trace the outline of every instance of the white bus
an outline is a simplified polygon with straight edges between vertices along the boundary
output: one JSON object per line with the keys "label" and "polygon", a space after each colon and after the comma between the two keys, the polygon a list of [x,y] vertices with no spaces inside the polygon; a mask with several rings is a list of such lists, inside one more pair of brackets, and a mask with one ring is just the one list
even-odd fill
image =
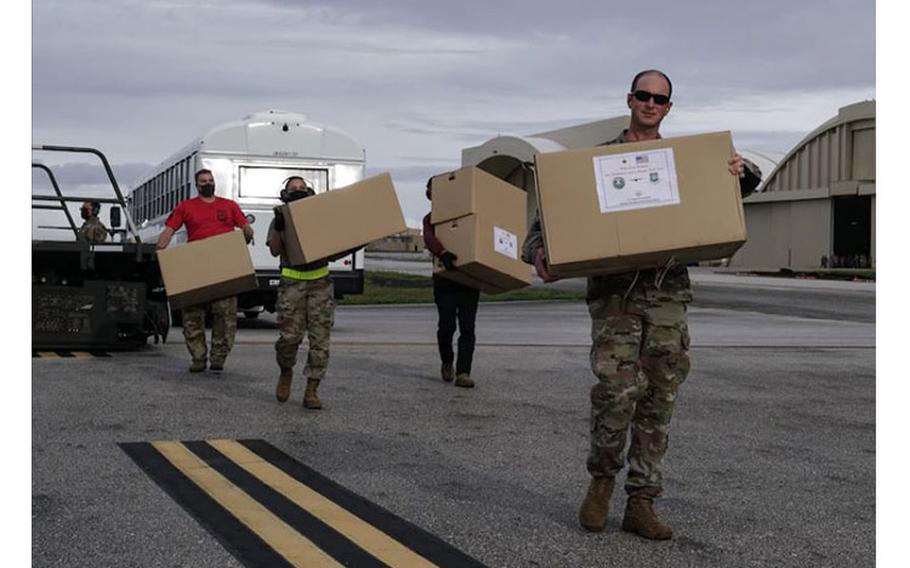
{"label": "white bus", "polygon": [[[266,243],[267,231],[284,182],[289,176],[300,175],[318,193],[345,186],[363,179],[365,166],[365,149],[350,136],[336,129],[311,122],[302,114],[270,110],[247,116],[241,120],[217,126],[164,161],[148,174],[131,185],[127,200],[130,213],[137,225],[142,242],[154,242],[163,229],[166,219],[180,201],[196,196],[194,173],[203,168],[211,170],[215,179],[216,195],[236,201],[252,225],[255,232],[251,253],[260,288],[240,295],[237,308],[248,317],[256,317],[263,309],[274,312],[279,278],[278,259],[270,255]],[[363,249],[330,264],[337,296],[363,293]],[[185,226],[173,236],[172,246],[186,241]]]}

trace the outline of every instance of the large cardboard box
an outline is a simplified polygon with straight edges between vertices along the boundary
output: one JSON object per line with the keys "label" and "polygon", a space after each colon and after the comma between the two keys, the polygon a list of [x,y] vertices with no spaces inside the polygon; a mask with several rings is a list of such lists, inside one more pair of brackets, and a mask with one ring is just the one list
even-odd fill
{"label": "large cardboard box", "polygon": [[568,277],[615,273],[731,256],[746,241],[746,229],[738,179],[728,172],[728,161],[734,153],[729,131],[536,155],[537,194],[550,273],[557,276]]}
{"label": "large cardboard box", "polygon": [[532,282],[529,267],[520,260],[521,246],[527,232],[527,197],[524,191],[476,168],[468,167],[433,179],[431,221],[434,217],[447,220],[434,224],[435,234],[446,249],[458,257],[456,271],[446,271],[437,261],[433,269],[439,275],[492,294],[525,287]]}
{"label": "large cardboard box", "polygon": [[289,261],[294,264],[303,264],[326,258],[345,251],[363,246],[373,241],[406,231],[406,224],[390,176],[386,173],[340,188],[335,189],[284,205],[283,209],[285,224],[284,240]]}
{"label": "large cardboard box", "polygon": [[520,249],[526,230],[525,213],[521,213],[522,222],[485,214],[475,214],[442,223],[434,227],[437,237],[446,249],[457,256],[455,271],[447,271],[437,260],[434,264],[434,271],[441,276],[478,289],[489,294],[495,294],[528,286],[532,280],[530,268],[520,260]]}
{"label": "large cardboard box", "polygon": [[468,166],[458,170],[435,176],[431,179],[432,195],[431,223],[435,225],[475,213],[491,211],[504,199],[509,199],[508,195],[519,195],[514,192],[518,192],[527,199],[523,191],[483,170],[476,167]]}
{"label": "large cardboard box", "polygon": [[241,230],[191,242],[178,246],[158,251],[157,257],[169,302],[175,309],[232,296],[245,291],[257,288],[257,280],[249,251]]}

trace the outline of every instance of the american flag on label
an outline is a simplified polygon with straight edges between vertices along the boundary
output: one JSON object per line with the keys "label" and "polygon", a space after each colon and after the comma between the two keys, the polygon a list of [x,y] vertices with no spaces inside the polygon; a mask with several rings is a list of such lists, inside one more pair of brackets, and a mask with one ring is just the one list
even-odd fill
{"label": "american flag on label", "polygon": [[635,155],[635,160],[636,164],[644,164],[649,162],[649,157],[646,155],[637,155],[636,157]]}

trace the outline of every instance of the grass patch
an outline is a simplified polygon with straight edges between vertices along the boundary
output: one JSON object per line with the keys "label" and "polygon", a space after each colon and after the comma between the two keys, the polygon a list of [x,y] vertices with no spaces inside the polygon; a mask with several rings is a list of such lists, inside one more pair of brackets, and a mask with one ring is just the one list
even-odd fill
{"label": "grass patch", "polygon": [[[365,272],[364,293],[361,295],[350,295],[339,301],[338,305],[396,304],[433,303],[433,285],[431,277],[393,272]],[[528,287],[496,295],[480,294],[480,302],[528,301],[533,300],[583,300],[585,296],[584,292],[567,291],[550,288]]]}
{"label": "grass patch", "polygon": [[755,275],[787,278],[806,279],[832,280],[853,281],[876,281],[876,271],[873,269],[828,269],[806,270],[795,270],[783,268],[778,271],[754,271],[749,273]]}

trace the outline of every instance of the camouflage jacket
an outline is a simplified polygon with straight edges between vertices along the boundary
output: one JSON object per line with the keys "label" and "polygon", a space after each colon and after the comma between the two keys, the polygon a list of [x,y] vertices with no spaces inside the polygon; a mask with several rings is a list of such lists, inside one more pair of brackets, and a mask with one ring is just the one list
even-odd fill
{"label": "camouflage jacket", "polygon": [[93,244],[102,243],[106,241],[108,237],[108,230],[96,215],[86,220],[80,228],[79,231],[79,240],[83,240]]}
{"label": "camouflage jacket", "polygon": [[[623,273],[589,277],[587,283],[587,299],[597,298],[616,293],[630,294],[634,289],[646,295],[687,302],[692,300],[691,286],[687,268],[683,266],[673,266],[665,271],[658,269],[641,270]],[[522,261],[533,265],[537,249],[543,247],[542,226],[538,210],[530,226],[522,248]],[[741,193],[743,197],[751,194],[761,181],[761,170],[753,163],[744,159],[746,174],[741,181]],[[615,139],[605,142],[602,146],[624,143],[627,130],[623,130]]]}

